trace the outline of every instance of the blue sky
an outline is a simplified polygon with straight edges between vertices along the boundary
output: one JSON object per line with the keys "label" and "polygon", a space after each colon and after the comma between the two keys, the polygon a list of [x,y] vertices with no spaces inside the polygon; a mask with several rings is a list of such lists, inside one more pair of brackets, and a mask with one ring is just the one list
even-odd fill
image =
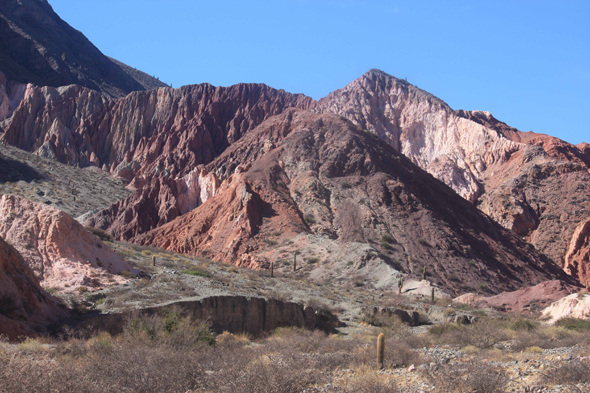
{"label": "blue sky", "polygon": [[411,83],[441,98],[455,109],[477,109],[490,111],[497,118],[523,131],[529,130],[556,136],[572,143],[590,142],[590,1],[527,1],[523,0],[499,1],[288,0],[49,0],[55,11],[68,23],[85,34],[103,53],[157,77],[175,87],[204,82],[224,86],[242,82],[260,82],[295,93],[302,93],[318,99],[356,79],[371,68],[377,68]]}

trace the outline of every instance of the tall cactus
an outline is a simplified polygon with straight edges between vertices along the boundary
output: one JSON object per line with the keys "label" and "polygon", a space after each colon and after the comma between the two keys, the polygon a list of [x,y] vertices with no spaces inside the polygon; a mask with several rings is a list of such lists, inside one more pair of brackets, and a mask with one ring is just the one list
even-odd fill
{"label": "tall cactus", "polygon": [[377,362],[379,369],[383,369],[384,363],[384,344],[385,336],[382,332],[378,335],[377,342]]}
{"label": "tall cactus", "polygon": [[422,274],[422,280],[426,280],[426,266],[424,266]]}
{"label": "tall cactus", "polygon": [[432,287],[431,292],[431,301],[433,305],[435,302],[435,291],[434,287]]}
{"label": "tall cactus", "polygon": [[156,257],[154,254],[152,257],[153,266],[156,266]]}
{"label": "tall cactus", "polygon": [[270,277],[273,278],[274,276],[274,262],[271,262],[270,267]]}
{"label": "tall cactus", "polygon": [[398,294],[401,294],[402,293],[403,281],[403,276],[402,278],[401,274],[398,280]]}

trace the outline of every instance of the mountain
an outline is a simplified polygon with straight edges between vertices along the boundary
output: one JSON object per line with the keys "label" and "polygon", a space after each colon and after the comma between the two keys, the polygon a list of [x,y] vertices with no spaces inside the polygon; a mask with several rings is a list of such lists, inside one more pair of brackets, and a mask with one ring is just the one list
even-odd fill
{"label": "mountain", "polygon": [[[289,260],[300,249],[301,267],[310,268],[309,276],[330,282],[357,280],[365,265],[370,263],[375,274],[363,278],[378,288],[395,286],[400,274],[410,277],[420,277],[425,268],[430,281],[451,293],[488,290],[494,293],[518,288],[527,283],[539,283],[553,276],[568,280],[564,273],[547,258],[530,247],[517,236],[500,226],[446,186],[422,170],[381,140],[350,122],[332,114],[315,114],[299,109],[288,109],[284,113],[270,118],[229,147],[201,172],[219,175],[219,186],[212,197],[198,207],[168,223],[132,239],[137,242],[189,254],[200,253],[228,263],[257,268],[270,268],[270,262],[285,257]],[[344,254],[353,250],[355,244],[367,244],[366,252],[351,260]]]}
{"label": "mountain", "polygon": [[[587,254],[584,247],[569,252],[575,229],[590,216],[588,149],[586,145],[574,146],[556,138],[518,131],[495,119],[490,113],[475,111],[454,111],[446,103],[406,82],[376,70],[371,70],[352,83],[317,102],[303,95],[294,95],[262,85],[242,84],[224,88],[206,84],[134,93],[125,98],[112,99],[81,86],[28,88],[18,109],[3,124],[3,140],[27,151],[48,152],[62,162],[82,166],[97,165],[127,180],[137,193],[101,212],[86,223],[106,229],[117,238],[128,240],[167,223],[199,206],[216,193],[222,180],[218,172],[230,172],[243,163],[219,163],[219,168],[204,168],[269,117],[283,113],[288,108],[298,108],[319,113],[335,113],[370,131],[422,168],[449,186],[503,226],[524,238],[581,281],[586,279]],[[583,231],[578,243],[587,241]]]}
{"label": "mountain", "polygon": [[0,70],[10,82],[31,83],[38,86],[52,86],[56,87],[75,84],[87,87],[104,93],[112,97],[121,97],[133,91],[144,90],[148,87],[164,85],[153,78],[130,71],[129,67],[113,61],[104,55],[80,32],[72,28],[55,13],[47,0],[3,0],[0,4]]}
{"label": "mountain", "polygon": [[[465,198],[473,202],[483,211],[505,227],[512,230],[552,258],[554,262],[570,271],[583,282],[588,278],[587,273],[579,274],[588,270],[588,256],[586,252],[576,253],[575,261],[566,257],[576,229],[581,223],[590,217],[590,202],[588,144],[572,145],[557,138],[538,134],[521,132],[495,119],[489,112],[453,110],[443,101],[403,80],[395,78],[379,70],[371,70],[342,89],[334,92],[319,101],[318,111],[336,113],[373,132],[422,168],[444,182]],[[588,238],[584,237],[576,242],[589,242]]]}

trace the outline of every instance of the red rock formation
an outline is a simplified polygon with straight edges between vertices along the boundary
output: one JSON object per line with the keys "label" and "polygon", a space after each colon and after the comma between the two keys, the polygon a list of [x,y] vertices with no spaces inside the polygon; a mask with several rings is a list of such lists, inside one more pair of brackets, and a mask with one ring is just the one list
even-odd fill
{"label": "red rock formation", "polygon": [[12,195],[1,195],[0,200],[0,236],[11,242],[34,272],[36,277],[44,286],[58,289],[63,292],[76,290],[79,286],[94,287],[110,285],[111,282],[122,282],[126,280],[116,274],[124,271],[137,272],[120,257],[66,213],[48,206],[31,202],[23,198]]}
{"label": "red rock formation", "polygon": [[566,296],[579,291],[579,287],[573,286],[557,280],[543,282],[534,286],[524,288],[511,292],[506,292],[493,296],[482,296],[471,293],[462,295],[454,299],[453,302],[467,304],[472,307],[489,307],[504,311],[520,312],[523,311],[534,311],[547,306],[551,303],[556,301]]}
{"label": "red rock formation", "polygon": [[586,218],[575,230],[573,234],[565,257],[564,266],[564,270],[569,274],[577,278],[580,282],[588,287],[590,283],[590,218]]}
{"label": "red rock formation", "polygon": [[[125,99],[111,100],[87,89],[74,86],[56,89],[29,87],[20,108],[5,123],[5,140],[26,150],[51,149],[60,161],[72,164],[104,166],[128,181],[139,192],[95,216],[89,223],[107,230],[120,239],[130,239],[167,223],[199,205],[215,193],[219,186],[242,162],[225,155],[228,163],[220,162],[214,167],[209,164],[266,119],[291,107],[337,113],[375,133],[418,165],[451,187],[505,227],[524,237],[561,266],[573,231],[590,210],[590,191],[587,187],[589,149],[583,144],[576,147],[554,138],[518,131],[497,120],[485,111],[454,111],[443,101],[403,81],[374,69],[344,88],[317,102],[303,96],[293,95],[261,85],[238,85],[226,88],[204,85],[129,94]],[[253,156],[277,144],[272,137],[268,144],[258,144],[248,153]],[[197,196],[202,180],[209,184],[206,199]]]}
{"label": "red rock formation", "polygon": [[405,82],[378,71],[372,70],[347,86],[319,101],[320,110],[337,113],[374,132],[408,157],[415,163],[447,184],[464,197],[475,202],[478,207],[505,227],[516,232],[552,258],[558,264],[563,266],[568,244],[574,230],[590,210],[590,191],[587,187],[590,151],[586,143],[574,146],[557,138],[539,134],[521,132],[495,119],[489,112],[475,111],[453,111],[441,100]]}
{"label": "red rock formation", "polygon": [[[269,244],[283,244],[302,232],[313,233],[343,245],[353,242],[367,242],[389,235],[392,246],[381,246],[383,262],[411,275],[418,276],[425,265],[432,274],[432,279],[451,292],[461,293],[486,281],[492,293],[517,288],[524,283],[540,282],[554,275],[567,280],[567,276],[540,254],[525,246],[524,242],[483,215],[476,208],[375,137],[334,115],[313,115],[304,111],[291,110],[268,120],[234,144],[205,168],[220,175],[223,181],[216,194],[200,206],[173,221],[133,239],[138,242],[190,254],[203,253],[215,259],[253,267],[267,267],[268,259],[264,254]],[[476,261],[477,267],[465,270],[468,260]]]}
{"label": "red rock formation", "polygon": [[22,257],[15,249],[0,238],[0,335],[6,335],[10,340],[15,340],[22,335],[35,335],[44,332],[43,324],[54,322],[68,315],[65,307],[61,306],[60,302],[44,291],[40,286],[32,271],[24,261]]}

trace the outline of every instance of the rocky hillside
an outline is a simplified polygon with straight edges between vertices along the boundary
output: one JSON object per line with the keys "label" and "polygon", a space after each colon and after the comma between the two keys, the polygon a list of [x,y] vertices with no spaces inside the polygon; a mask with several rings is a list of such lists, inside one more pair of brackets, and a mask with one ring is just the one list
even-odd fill
{"label": "rocky hillside", "polygon": [[[21,83],[30,83],[40,86],[63,86],[73,84],[84,86],[107,94],[114,97],[121,97],[132,91],[145,90],[147,84],[139,81],[120,66],[104,55],[80,32],[71,27],[58,16],[46,0],[3,0],[0,4],[0,71],[5,74],[8,80]],[[144,81],[149,81],[148,85],[153,85],[153,78],[149,77]]]}
{"label": "rocky hillside", "polygon": [[21,255],[0,236],[0,335],[4,335],[13,340],[22,335],[33,335],[42,334],[45,330],[44,324],[55,322],[67,315],[64,307],[60,306],[60,302],[42,289],[32,271],[24,261]]}
{"label": "rocky hillside", "polygon": [[[422,168],[444,182],[465,198],[473,202],[483,211],[505,227],[514,231],[548,255],[561,267],[577,265],[569,271],[576,272],[588,271],[588,253],[575,251],[578,255],[575,263],[565,259],[572,242],[587,243],[590,239],[573,239],[575,229],[590,216],[589,161],[588,144],[572,145],[557,138],[538,134],[521,132],[495,119],[489,112],[452,110],[445,102],[404,81],[377,70],[372,70],[344,88],[336,91],[319,101],[316,110],[336,113],[373,132]],[[585,273],[577,277],[582,281],[587,277]]]}
{"label": "rocky hillside", "polygon": [[[420,277],[426,267],[428,280],[453,293],[488,290],[495,293],[546,280],[552,276],[566,279],[560,269],[513,234],[495,223],[443,184],[430,176],[382,141],[351,123],[331,114],[314,115],[306,111],[292,109],[266,121],[235,143],[205,168],[205,172],[218,175],[220,184],[213,196],[200,206],[169,223],[133,239],[141,243],[190,254],[202,253],[222,261],[259,268],[268,268],[277,255],[291,257],[297,249],[308,248],[304,261],[316,264],[311,275],[326,279],[343,275],[352,276],[367,263],[373,264],[372,270],[380,275],[371,278],[386,286],[396,285],[400,272],[407,277]],[[355,264],[351,264],[337,252],[331,250],[344,249],[355,242],[371,245]],[[317,238],[300,239],[300,233],[314,234]]]}

